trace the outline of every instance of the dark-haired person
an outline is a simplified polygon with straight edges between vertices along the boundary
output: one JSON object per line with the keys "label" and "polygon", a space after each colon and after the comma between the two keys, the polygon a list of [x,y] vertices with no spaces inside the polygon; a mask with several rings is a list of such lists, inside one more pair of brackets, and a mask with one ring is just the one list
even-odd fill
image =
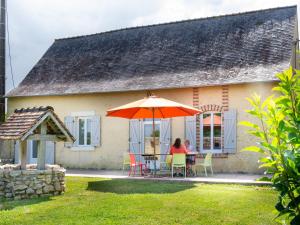
{"label": "dark-haired person", "polygon": [[[177,154],[187,154],[188,152],[185,146],[186,145],[181,144],[181,140],[180,138],[176,138],[176,139],[173,145],[170,150],[170,155]],[[176,172],[172,175],[175,176],[178,174],[178,172],[179,167]],[[179,174],[181,176],[182,176],[184,175],[180,173]]]}
{"label": "dark-haired person", "polygon": [[187,154],[188,152],[184,144],[183,146],[181,143],[181,139],[180,138],[176,138],[176,139],[170,150],[170,154],[173,155],[175,152],[175,154],[177,153],[181,154],[179,153]]}

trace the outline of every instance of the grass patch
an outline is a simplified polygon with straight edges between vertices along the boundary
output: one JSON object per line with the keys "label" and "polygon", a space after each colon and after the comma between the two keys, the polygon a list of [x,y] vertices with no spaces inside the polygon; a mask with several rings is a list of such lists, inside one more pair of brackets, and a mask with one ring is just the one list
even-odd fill
{"label": "grass patch", "polygon": [[237,224],[245,225],[249,224],[264,225],[276,224],[273,219],[276,215],[271,212],[274,208],[276,200],[276,194],[270,187],[240,186],[241,185],[202,184],[179,182],[146,181],[136,180],[116,180],[93,178],[67,177],[67,191],[64,195],[46,198],[18,201],[4,202],[3,205],[6,210],[0,211],[0,224],[97,224],[207,224],[211,225],[222,224],[228,224],[232,225]]}

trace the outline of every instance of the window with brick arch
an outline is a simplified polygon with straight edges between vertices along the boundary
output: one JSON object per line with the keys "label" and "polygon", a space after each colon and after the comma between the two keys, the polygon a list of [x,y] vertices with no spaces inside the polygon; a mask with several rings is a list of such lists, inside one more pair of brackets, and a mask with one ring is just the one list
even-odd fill
{"label": "window with brick arch", "polygon": [[222,151],[222,138],[223,134],[222,129],[223,124],[222,123],[222,116],[223,116],[221,112],[206,112],[200,115],[200,148],[201,152],[205,153],[209,152],[216,153],[221,153]]}

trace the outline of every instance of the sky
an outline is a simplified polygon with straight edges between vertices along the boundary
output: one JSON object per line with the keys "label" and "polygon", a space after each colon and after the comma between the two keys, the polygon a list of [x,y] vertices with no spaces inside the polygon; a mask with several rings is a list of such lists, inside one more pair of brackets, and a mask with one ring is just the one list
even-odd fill
{"label": "sky", "polygon": [[[8,22],[11,61],[15,87],[19,84],[56,39],[60,38],[90,34],[127,27],[146,25],[174,21],[228,14],[283,6],[298,5],[298,17],[300,17],[300,0],[195,0],[62,0],[7,0]],[[9,52],[7,47],[6,76],[6,90],[9,91],[13,88],[12,76],[9,57]]]}

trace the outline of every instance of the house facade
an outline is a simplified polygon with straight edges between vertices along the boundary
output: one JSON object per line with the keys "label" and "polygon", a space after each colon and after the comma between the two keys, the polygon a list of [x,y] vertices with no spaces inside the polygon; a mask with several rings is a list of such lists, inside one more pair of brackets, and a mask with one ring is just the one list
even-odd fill
{"label": "house facade", "polygon": [[[256,173],[261,172],[258,167],[259,154],[239,151],[243,148],[256,142],[254,138],[246,134],[244,127],[238,126],[238,121],[251,120],[245,111],[250,106],[245,98],[257,93],[264,98],[270,95],[277,81],[276,74],[286,69],[295,62],[295,51],[298,47],[295,41],[298,37],[297,14],[297,6],[292,6],[230,15],[123,29],[91,35],[56,40],[17,88],[8,93],[8,113],[12,113],[17,108],[51,105],[60,119],[64,121],[76,140],[74,144],[48,143],[49,163],[57,163],[70,168],[122,169],[123,156],[125,152],[143,153],[149,151],[149,142],[152,124],[147,120],[130,120],[106,117],[107,110],[145,97],[149,93],[201,109],[203,113],[195,117],[165,119],[156,121],[159,142],[157,148],[160,153],[167,153],[172,143],[177,137],[190,140],[195,149],[203,154],[213,152],[213,163],[215,172],[235,172]],[[28,146],[29,150],[28,163],[35,163],[36,149],[34,141],[29,141]],[[12,151],[19,151],[17,142]]]}

